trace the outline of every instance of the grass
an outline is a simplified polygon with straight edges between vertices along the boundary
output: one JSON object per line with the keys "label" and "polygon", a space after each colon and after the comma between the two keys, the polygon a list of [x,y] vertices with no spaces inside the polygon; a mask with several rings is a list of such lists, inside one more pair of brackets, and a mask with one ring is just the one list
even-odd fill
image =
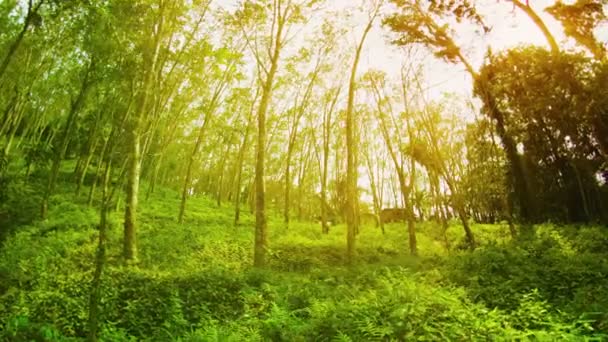
{"label": "grass", "polygon": [[[139,216],[139,264],[127,267],[122,264],[122,212],[112,212],[108,246],[108,267],[103,279],[102,338],[109,341],[149,340],[203,341],[313,341],[412,340],[602,340],[608,331],[607,236],[602,227],[557,227],[546,225],[537,228],[535,235],[523,241],[511,241],[506,225],[472,225],[481,247],[476,251],[445,250],[438,224],[429,222],[417,224],[419,256],[409,256],[405,224],[389,224],[384,235],[376,227],[364,226],[357,238],[357,260],[348,266],[345,259],[345,226],[333,226],[328,235],[322,234],[320,224],[293,221],[287,229],[278,215],[269,217],[268,268],[252,269],[254,219],[245,209],[242,215],[242,224],[233,226],[233,209],[229,204],[219,207],[210,199],[195,196],[189,200],[184,224],[177,224],[179,197],[175,191],[161,189],[147,201],[142,201]],[[6,238],[0,251],[0,321],[5,322],[0,336],[5,340],[27,340],[60,341],[79,340],[86,336],[87,304],[96,246],[98,213],[85,205],[85,198],[74,199],[71,185],[62,184],[60,192],[51,198],[49,220],[23,220]],[[21,201],[26,214],[30,213],[35,197],[11,197],[12,210],[18,212]],[[462,227],[452,221],[447,234],[453,247],[463,240]]]}

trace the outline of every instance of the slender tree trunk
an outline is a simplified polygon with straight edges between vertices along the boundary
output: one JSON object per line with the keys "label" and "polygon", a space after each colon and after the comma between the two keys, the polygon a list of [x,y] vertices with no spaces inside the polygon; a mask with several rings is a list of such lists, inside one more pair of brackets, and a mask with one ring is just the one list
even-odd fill
{"label": "slender tree trunk", "polygon": [[106,251],[107,229],[108,223],[107,216],[110,199],[108,191],[108,184],[110,180],[111,170],[111,163],[109,159],[106,163],[102,184],[102,200],[100,212],[99,237],[96,258],[95,269],[92,280],[89,300],[88,337],[89,341],[98,341],[99,319],[99,309],[102,294],[101,291],[101,282],[106,260]]}
{"label": "slender tree trunk", "polygon": [[14,110],[18,105],[19,99],[19,95],[17,91],[15,90],[14,94],[8,104],[4,111],[2,122],[0,126],[0,136],[4,135],[5,130],[8,130],[10,127],[12,119],[12,117],[11,113],[15,112],[15,110]]}
{"label": "slender tree trunk", "polygon": [[160,169],[163,161],[164,153],[160,153],[154,165],[154,168],[152,172],[152,175],[148,189],[146,193],[146,200],[148,200],[153,193],[154,193]]}
{"label": "slender tree trunk", "polygon": [[383,222],[379,219],[382,208],[382,204],[380,202],[380,197],[379,190],[375,181],[380,178],[378,175],[377,179],[374,174],[373,167],[369,154],[365,154],[368,173],[368,176],[370,180],[370,186],[372,194],[374,213],[376,217],[376,224],[377,222],[376,228],[380,226],[383,236],[385,233],[384,226]]}
{"label": "slender tree trunk", "polygon": [[100,157],[89,192],[87,203],[88,206],[91,206],[94,196],[96,188],[97,182],[98,182],[103,163],[106,153],[107,148],[109,141],[113,135],[114,129],[110,134],[105,140],[100,153]]}
{"label": "slender tree trunk", "polygon": [[254,257],[254,267],[264,267],[266,262],[267,242],[267,225],[265,195],[265,167],[266,131],[266,115],[272,96],[274,78],[278,68],[279,58],[284,38],[283,31],[287,19],[286,15],[289,8],[285,8],[285,13],[281,12],[280,1],[275,9],[277,23],[276,35],[273,31],[274,39],[274,47],[271,47],[272,55],[270,62],[270,70],[267,71],[266,78],[262,88],[262,95],[258,111],[258,136],[256,150],[255,177],[255,234]]}
{"label": "slender tree trunk", "polygon": [[131,133],[131,139],[129,159],[126,194],[124,228],[124,236],[123,253],[126,262],[136,262],[138,254],[136,237],[138,225],[137,222],[137,213],[140,175],[141,167],[140,142],[140,136],[135,128]]}
{"label": "slender tree trunk", "polygon": [[[414,160],[411,159],[410,181],[413,182],[408,185],[406,182],[405,174],[403,165],[399,163],[396,152],[390,139],[390,137],[380,103],[381,98],[377,91],[378,97],[377,101],[378,109],[378,113],[382,135],[397,174],[401,196],[407,215],[407,221],[409,242],[410,254],[415,255],[417,254],[417,243],[413,208],[412,202],[409,198],[415,175],[415,167]],[[397,198],[395,198],[395,202],[397,202]]]}
{"label": "slender tree trunk", "polygon": [[212,114],[207,114],[202,125],[199,130],[195,144],[189,159],[183,186],[179,212],[178,221],[181,225],[183,222],[186,206],[187,198],[188,198],[192,180],[192,170],[199,150],[202,143],[207,124],[210,120],[210,115]]}
{"label": "slender tree trunk", "polygon": [[[270,101],[274,76],[278,66],[279,48],[276,47],[271,67],[262,91],[262,96],[258,112],[258,136],[256,149],[255,182],[255,235],[254,258],[254,266],[259,267],[265,266],[265,260],[267,244],[267,226],[265,208],[265,183],[264,179],[266,134],[266,112]],[[277,38],[277,44],[281,40]]]}
{"label": "slender tree trunk", "polygon": [[224,176],[226,172],[226,162],[227,158],[230,154],[232,145],[229,143],[227,143],[227,147],[225,152],[224,154],[225,158],[222,159],[220,168],[219,169],[220,172],[218,181],[217,192],[217,196],[216,198],[218,207],[221,207],[221,200],[222,202]]}
{"label": "slender tree trunk", "polygon": [[78,178],[76,192],[76,197],[78,197],[80,193],[80,191],[83,185],[88,172],[87,173],[92,157],[93,157],[93,153],[97,143],[97,141],[95,141],[91,151],[88,153],[84,161]]}
{"label": "slender tree trunk", "polygon": [[138,254],[136,237],[138,228],[137,217],[140,175],[141,171],[141,131],[143,124],[144,115],[148,109],[148,104],[151,91],[151,87],[156,69],[160,52],[161,38],[163,33],[164,19],[164,2],[160,0],[159,17],[155,28],[152,55],[145,59],[145,74],[141,89],[142,91],[137,108],[135,110],[132,126],[130,130],[128,178],[127,182],[124,224],[123,255],[126,262],[131,263],[137,262]]}
{"label": "slender tree trunk", "polygon": [[346,178],[346,212],[347,234],[347,261],[350,263],[354,262],[355,254],[356,232],[358,231],[357,208],[358,208],[357,173],[356,157],[358,150],[356,139],[357,134],[356,129],[356,114],[354,110],[354,103],[356,88],[356,82],[357,68],[359,63],[361,52],[367,36],[372,27],[374,21],[379,9],[378,7],[369,21],[362,35],[358,45],[353,63],[351,68],[348,95],[347,106],[345,118],[346,134],[347,173]]}
{"label": "slender tree trunk", "polygon": [[323,158],[323,162],[321,174],[321,192],[320,196],[321,200],[321,225],[323,234],[329,234],[329,226],[327,222],[327,182],[328,174],[329,148],[329,133],[327,130],[324,134]]}
{"label": "slender tree trunk", "polygon": [[443,210],[440,187],[439,186],[439,176],[430,170],[429,171],[429,175],[432,191],[434,195],[435,199],[435,205],[437,218],[441,224],[442,230],[442,234],[444,241],[445,247],[448,252],[450,251],[450,243],[447,235],[447,231],[449,227],[446,216]]}
{"label": "slender tree trunk", "polygon": [[303,209],[304,199],[303,192],[306,186],[306,177],[308,169],[310,165],[310,161],[312,152],[312,146],[309,145],[305,154],[304,160],[302,162],[300,170],[298,177],[298,220],[303,220]]}
{"label": "slender tree trunk", "polygon": [[9,154],[13,144],[15,136],[19,127],[21,124],[23,117],[23,110],[20,108],[16,108],[15,109],[20,111],[15,115],[16,117],[14,121],[13,125],[8,133],[7,140],[4,147],[2,151],[2,156],[6,158]]}
{"label": "slender tree trunk", "polygon": [[247,197],[246,202],[249,206],[249,211],[251,215],[255,214],[255,177],[250,180],[248,185],[247,188]]}
{"label": "slender tree trunk", "polygon": [[236,226],[239,224],[240,216],[241,196],[242,190],[241,186],[244,160],[248,144],[249,136],[252,124],[253,124],[252,119],[253,105],[249,115],[248,122],[242,142],[239,148],[238,158],[237,165],[236,190],[235,195],[235,210],[234,225]]}
{"label": "slender tree trunk", "polygon": [[289,224],[290,195],[291,185],[291,156],[293,147],[290,142],[288,147],[286,160],[285,173],[285,184],[284,201],[283,216],[285,227],[288,228]]}
{"label": "slender tree trunk", "polygon": [[98,129],[101,122],[102,116],[102,112],[98,112],[96,116],[94,124],[88,135],[86,146],[84,153],[80,153],[74,172],[74,179],[77,183],[76,196],[77,198],[82,185],[81,180],[83,180],[86,174],[93,154],[97,146],[98,138]]}
{"label": "slender tree trunk", "polygon": [[[321,175],[321,218],[322,234],[329,234],[329,226],[327,220],[327,211],[328,207],[327,202],[327,184],[329,171],[328,166],[330,154],[330,141],[332,122],[332,118],[335,107],[340,93],[340,89],[338,89],[335,94],[335,95],[331,101],[330,106],[324,114],[323,127],[323,155]],[[336,164],[339,160],[336,151]],[[338,171],[337,166],[335,171]]]}

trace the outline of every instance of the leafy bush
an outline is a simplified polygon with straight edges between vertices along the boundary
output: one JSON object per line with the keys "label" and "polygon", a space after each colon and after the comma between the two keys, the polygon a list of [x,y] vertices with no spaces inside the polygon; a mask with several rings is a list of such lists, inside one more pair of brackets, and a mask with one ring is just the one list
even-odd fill
{"label": "leafy bush", "polygon": [[538,300],[545,301],[552,307],[559,307],[569,313],[572,320],[586,313],[594,312],[595,328],[605,331],[606,325],[608,290],[606,283],[608,276],[608,263],[605,256],[588,251],[577,252],[575,246],[581,246],[580,242],[570,240],[553,227],[545,226],[538,229],[536,235],[507,245],[489,245],[470,253],[461,254],[447,263],[444,274],[451,283],[464,286],[472,299],[483,303],[489,307],[515,311],[520,309],[521,302],[527,300],[528,293],[534,293]]}

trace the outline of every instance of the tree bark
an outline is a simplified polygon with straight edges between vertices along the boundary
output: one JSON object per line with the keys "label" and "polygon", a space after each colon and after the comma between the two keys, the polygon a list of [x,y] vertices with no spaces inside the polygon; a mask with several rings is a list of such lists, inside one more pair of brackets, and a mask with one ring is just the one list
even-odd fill
{"label": "tree bark", "polygon": [[266,115],[270,101],[271,102],[274,79],[277,70],[284,37],[284,29],[288,19],[287,15],[290,10],[290,3],[282,11],[281,6],[281,0],[275,3],[273,20],[276,20],[276,34],[272,31],[274,46],[269,47],[269,51],[271,51],[270,68],[267,72],[266,76],[262,89],[262,95],[258,111],[258,136],[256,150],[255,177],[255,233],[254,256],[254,267],[264,267],[266,263],[267,243],[267,225],[265,195],[265,181],[264,177],[265,173],[266,127]]}
{"label": "tree bark", "polygon": [[128,174],[126,194],[124,224],[123,257],[127,263],[133,263],[137,262],[138,253],[136,236],[138,227],[137,218],[140,174],[141,172],[141,137],[140,132],[145,113],[148,109],[148,105],[151,89],[150,89],[156,69],[160,51],[161,37],[163,33],[164,19],[164,2],[160,0],[159,7],[159,16],[156,23],[156,29],[154,33],[154,39],[151,56],[144,58],[145,75],[143,80],[139,102],[134,114],[133,119],[132,126],[130,130]]}
{"label": "tree bark", "polygon": [[111,161],[107,160],[102,183],[102,200],[100,214],[99,234],[97,251],[96,256],[95,268],[92,281],[89,300],[88,327],[88,341],[98,341],[99,319],[99,309],[102,294],[101,291],[101,282],[106,260],[106,246],[108,222],[107,215],[109,208],[110,197],[108,191],[108,184],[110,180],[111,170]]}
{"label": "tree bark", "polygon": [[356,121],[354,107],[354,103],[356,88],[356,75],[361,53],[367,36],[379,11],[379,7],[377,7],[367,24],[364,30],[356,50],[354,60],[351,68],[346,113],[345,117],[346,135],[347,172],[346,179],[346,212],[347,234],[347,260],[350,264],[354,261],[355,255],[356,234],[358,230],[357,207],[358,209],[357,172],[356,157],[358,150],[356,139],[357,134],[355,125]]}

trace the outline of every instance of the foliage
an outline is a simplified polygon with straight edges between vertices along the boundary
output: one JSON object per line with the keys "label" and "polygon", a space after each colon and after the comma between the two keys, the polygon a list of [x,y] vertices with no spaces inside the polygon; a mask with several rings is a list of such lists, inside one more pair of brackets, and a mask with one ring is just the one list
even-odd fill
{"label": "foliage", "polygon": [[[124,267],[120,260],[118,218],[112,213],[108,269],[102,280],[101,325],[100,338],[114,341],[155,340],[203,341],[212,340],[241,341],[369,340],[404,339],[528,339],[571,340],[585,336],[598,338],[608,331],[606,311],[608,295],[604,280],[608,274],[604,247],[608,238],[600,227],[560,228],[549,225],[538,227],[534,238],[506,241],[495,225],[474,225],[481,247],[474,252],[461,252],[448,256],[436,250],[443,248],[437,225],[431,223],[419,226],[420,257],[398,257],[407,253],[405,224],[388,224],[384,236],[374,225],[362,227],[357,266],[345,266],[342,237],[345,227],[334,226],[329,235],[322,234],[320,225],[294,221],[287,231],[278,218],[270,222],[272,241],[268,270],[251,269],[251,216],[244,216],[248,228],[231,226],[230,209],[217,208],[211,199],[192,198],[193,215],[185,225],[178,225],[171,214],[179,204],[177,194],[162,190],[143,205],[141,241],[142,259],[138,266]],[[58,197],[52,219],[23,226],[6,240],[0,253],[1,291],[0,318],[4,323],[2,338],[10,340],[33,339],[51,341],[78,340],[85,336],[89,285],[96,242],[95,215],[91,210]],[[452,245],[462,238],[454,226],[449,228]]]}
{"label": "foliage", "polygon": [[[591,220],[603,220],[605,197],[596,176],[604,171],[602,120],[605,110],[602,105],[588,106],[601,101],[606,95],[596,90],[596,77],[602,77],[601,71],[604,66],[579,54],[567,54],[553,55],[548,51],[534,46],[510,50],[495,56],[491,55],[488,62],[481,70],[481,77],[476,83],[476,92],[480,95],[487,91],[495,100],[496,107],[502,114],[507,135],[520,146],[526,179],[533,190],[537,222],[551,219],[566,222],[585,222]],[[486,113],[494,120],[498,120],[485,108]],[[513,76],[522,73],[527,76],[523,78]]]}

